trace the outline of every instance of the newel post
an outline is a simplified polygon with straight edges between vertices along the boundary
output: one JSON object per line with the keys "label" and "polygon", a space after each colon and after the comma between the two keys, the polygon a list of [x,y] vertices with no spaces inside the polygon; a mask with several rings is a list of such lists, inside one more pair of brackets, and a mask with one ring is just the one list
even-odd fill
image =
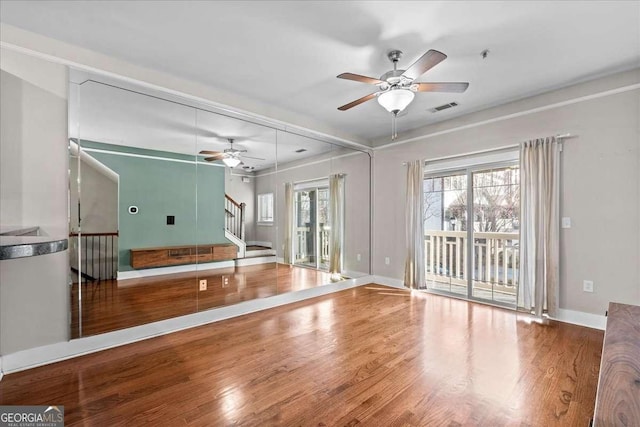
{"label": "newel post", "polygon": [[245,239],[245,210],[246,204],[241,202],[240,207],[240,239],[244,241]]}

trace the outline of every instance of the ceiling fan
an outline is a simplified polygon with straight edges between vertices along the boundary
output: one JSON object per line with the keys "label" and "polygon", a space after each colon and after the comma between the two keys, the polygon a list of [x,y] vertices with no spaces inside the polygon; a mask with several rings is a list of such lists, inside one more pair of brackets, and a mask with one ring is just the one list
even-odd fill
{"label": "ceiling fan", "polygon": [[[393,64],[393,70],[387,72],[378,79],[351,73],[343,73],[337,76],[338,78],[357,81],[378,86],[379,90],[342,106],[337,110],[345,111],[372,99],[377,97],[379,104],[396,117],[401,112],[413,101],[416,92],[464,92],[470,84],[466,82],[442,82],[432,83],[428,82],[418,83],[413,81],[448,57],[444,53],[434,50],[429,50],[423,55],[406,70],[397,69],[397,64],[402,55],[402,50],[391,50],[387,56]],[[395,128],[391,137],[395,138]]]}
{"label": "ceiling fan", "polygon": [[203,160],[210,162],[222,160],[225,165],[231,168],[244,164],[243,163],[240,157],[258,160],[265,160],[265,159],[254,157],[248,156],[241,153],[245,153],[248,151],[245,149],[241,150],[233,148],[234,138],[227,138],[230,146],[222,152],[205,150],[200,151],[200,154],[209,155],[211,157],[207,157]]}

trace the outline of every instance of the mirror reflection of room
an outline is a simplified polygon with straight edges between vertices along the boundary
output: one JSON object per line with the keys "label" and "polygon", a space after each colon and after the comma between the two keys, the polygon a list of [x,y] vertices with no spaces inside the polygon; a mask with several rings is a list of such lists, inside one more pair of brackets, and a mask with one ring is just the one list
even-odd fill
{"label": "mirror reflection of room", "polygon": [[[359,223],[369,228],[369,154],[204,109],[202,105],[190,105],[184,100],[83,73],[74,73],[70,101],[70,226],[71,338],[93,335],[242,302],[315,287],[369,274],[368,231],[356,238]],[[365,199],[346,210],[348,192]]]}

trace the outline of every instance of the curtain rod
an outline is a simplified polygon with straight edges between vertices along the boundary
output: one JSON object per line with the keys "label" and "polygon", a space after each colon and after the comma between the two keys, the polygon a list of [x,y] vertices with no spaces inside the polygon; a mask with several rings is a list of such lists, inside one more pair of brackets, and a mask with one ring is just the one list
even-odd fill
{"label": "curtain rod", "polygon": [[[520,147],[520,143],[506,146],[494,148],[472,152],[447,156],[431,159],[425,161],[435,161],[439,160],[450,159],[458,157],[462,157],[471,155],[482,154],[503,150]],[[576,138],[577,136],[570,133],[566,133],[564,134],[559,134],[555,135],[555,138],[564,140],[565,139]],[[409,163],[407,162],[403,162],[402,165],[405,166]]]}

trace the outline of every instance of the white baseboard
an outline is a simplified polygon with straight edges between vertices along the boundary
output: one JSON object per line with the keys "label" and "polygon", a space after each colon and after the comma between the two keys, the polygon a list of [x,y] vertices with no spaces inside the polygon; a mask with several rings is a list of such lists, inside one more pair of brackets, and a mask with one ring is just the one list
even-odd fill
{"label": "white baseboard", "polygon": [[583,312],[565,309],[558,309],[558,316],[552,319],[559,321],[592,328],[596,329],[605,330],[606,326],[607,318],[606,316]]}
{"label": "white baseboard", "polygon": [[369,277],[372,281],[373,276],[369,275],[369,273],[367,273],[361,272],[348,270],[344,272],[343,275],[350,278],[354,278]]}
{"label": "white baseboard", "polygon": [[255,265],[269,263],[276,263],[276,256],[261,256],[257,257],[238,259],[235,262],[235,266],[239,267]]}
{"label": "white baseboard", "polygon": [[203,263],[183,265],[178,266],[162,267],[147,269],[127,271],[119,271],[117,275],[117,279],[120,280],[140,278],[179,273],[212,270],[223,268],[235,267],[235,264],[233,260],[228,261],[224,261],[208,263]]}
{"label": "white baseboard", "polygon": [[371,282],[371,276],[367,276],[356,279],[352,279],[279,295],[242,302],[237,304],[143,325],[126,329],[25,350],[1,356],[1,371],[8,374],[80,356],[178,331],[267,309],[357,287]]}
{"label": "white baseboard", "polygon": [[403,280],[399,279],[391,278],[383,276],[373,275],[375,276],[371,276],[373,283],[384,285],[397,288],[401,288],[406,289]]}
{"label": "white baseboard", "polygon": [[245,253],[245,257],[243,258],[249,258],[265,256],[273,256],[274,258],[274,263],[275,261],[275,254],[276,256],[275,250],[271,249],[263,249],[261,250],[247,250]]}

